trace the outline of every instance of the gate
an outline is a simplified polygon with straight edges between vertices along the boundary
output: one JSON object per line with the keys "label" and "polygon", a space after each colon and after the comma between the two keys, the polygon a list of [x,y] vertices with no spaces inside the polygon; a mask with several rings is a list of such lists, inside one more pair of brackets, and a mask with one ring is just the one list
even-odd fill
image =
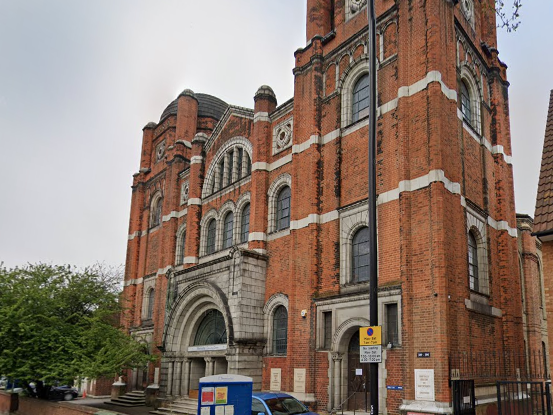
{"label": "gate", "polygon": [[453,404],[453,411],[454,415],[476,415],[475,403],[474,380],[452,380]]}
{"label": "gate", "polygon": [[502,381],[497,383],[498,415],[551,415],[550,382],[545,385],[541,382],[519,381]]}

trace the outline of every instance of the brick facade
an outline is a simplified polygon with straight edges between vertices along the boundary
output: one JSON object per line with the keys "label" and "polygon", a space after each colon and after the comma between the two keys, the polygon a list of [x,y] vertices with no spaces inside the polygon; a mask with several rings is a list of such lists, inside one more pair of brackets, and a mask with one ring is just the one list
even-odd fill
{"label": "brick facade", "polygon": [[[355,237],[367,225],[367,117],[353,112],[356,88],[367,70],[366,15],[362,0],[307,0],[307,46],[295,52],[294,98],[280,105],[270,87],[262,85],[254,96],[253,110],[229,105],[215,97],[186,90],[164,111],[159,122],[144,126],[140,170],[134,175],[124,293],[128,306],[124,316],[127,327],[160,355],[159,372],[141,369],[129,374],[131,387],[142,387],[144,381],[159,383],[162,395],[170,397],[193,395],[201,376],[227,372],[251,376],[256,390],[276,389],[292,393],[319,411],[335,409],[351,394],[357,366],[355,336],[361,326],[368,325],[368,284],[354,270]],[[395,309],[398,332],[379,367],[381,409],[391,412],[451,413],[451,378],[469,376],[453,357],[477,352],[485,355],[519,353],[542,338],[540,317],[523,310],[522,296],[535,298],[536,244],[526,232],[518,246],[509,130],[506,67],[498,58],[492,0],[474,4],[473,11],[444,0],[401,2],[377,0],[378,84],[377,167],[379,270],[379,316],[387,344]],[[425,400],[415,394],[415,370],[433,370],[435,399]],[[285,353],[281,353],[274,317],[280,306],[287,310],[287,339]],[[525,291],[521,283],[518,249],[532,261],[524,271]],[[247,239],[243,239],[245,208],[249,207]],[[487,394],[483,379],[477,379],[479,396]],[[473,263],[469,258],[469,237],[475,240]],[[428,358],[417,358],[417,352],[431,352]],[[386,385],[403,386],[402,390],[386,390]],[[151,316],[149,299],[154,298]]]}

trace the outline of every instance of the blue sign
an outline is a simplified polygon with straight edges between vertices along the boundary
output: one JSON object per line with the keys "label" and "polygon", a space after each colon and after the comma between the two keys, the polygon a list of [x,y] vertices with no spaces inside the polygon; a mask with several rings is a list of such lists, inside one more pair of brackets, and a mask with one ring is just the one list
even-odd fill
{"label": "blue sign", "polygon": [[200,378],[197,415],[251,415],[253,382],[251,378],[238,375],[222,374]]}
{"label": "blue sign", "polygon": [[386,389],[387,388],[389,390],[403,390],[403,386],[387,385]]}

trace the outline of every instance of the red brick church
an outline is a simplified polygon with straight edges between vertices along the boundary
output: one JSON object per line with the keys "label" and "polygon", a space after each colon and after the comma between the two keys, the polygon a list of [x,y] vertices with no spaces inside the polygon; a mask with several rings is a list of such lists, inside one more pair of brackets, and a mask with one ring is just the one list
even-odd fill
{"label": "red brick church", "polygon": [[493,400],[492,380],[528,376],[527,358],[535,352],[542,356],[547,347],[543,316],[535,302],[522,302],[529,292],[542,300],[538,242],[531,236],[532,219],[515,215],[506,69],[498,56],[493,0],[452,2],[447,0],[376,1],[378,76],[377,163],[378,224],[368,223],[367,196],[368,77],[366,0],[307,0],[306,45],[295,52],[294,96],[280,104],[270,86],[261,86],[254,95],[253,109],[234,106],[210,95],[185,90],[165,108],[158,122],[144,126],[140,167],[133,180],[124,294],[129,307],[124,317],[127,328],[161,358],[154,366],[133,370],[126,379],[130,389],[159,384],[161,397],[172,400],[196,396],[200,377],[229,372],[253,378],[254,390],[277,390],[291,393],[317,411],[365,408],[366,366],[359,363],[359,327],[369,326],[368,261],[368,229],[377,225],[379,254],[379,315],[384,345],[379,372],[380,410],[384,413],[452,413],[455,398],[452,381],[474,380],[476,405],[483,408]]}

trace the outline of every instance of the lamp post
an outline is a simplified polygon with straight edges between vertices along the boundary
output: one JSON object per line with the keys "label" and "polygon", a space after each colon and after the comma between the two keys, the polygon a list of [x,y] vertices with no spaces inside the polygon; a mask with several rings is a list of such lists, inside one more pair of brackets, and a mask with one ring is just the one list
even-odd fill
{"label": "lamp post", "polygon": [[[376,204],[377,200],[376,187],[376,128],[377,120],[376,115],[377,111],[376,107],[377,103],[376,50],[376,20],[374,4],[374,0],[367,0],[369,69],[369,111],[368,156],[368,213],[369,235],[369,298],[370,306],[369,313],[370,326],[378,326],[378,278],[377,274],[378,268],[377,235],[377,221]],[[378,363],[370,363],[370,399],[371,403],[370,410],[371,415],[378,415],[379,411],[378,382]]]}

